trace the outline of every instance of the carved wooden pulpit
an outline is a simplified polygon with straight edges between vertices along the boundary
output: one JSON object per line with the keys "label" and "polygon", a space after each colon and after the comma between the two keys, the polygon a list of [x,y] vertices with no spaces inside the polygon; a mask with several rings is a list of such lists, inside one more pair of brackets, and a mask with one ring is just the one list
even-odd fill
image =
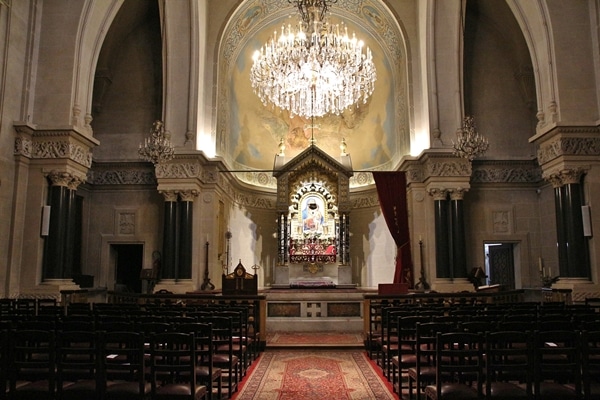
{"label": "carved wooden pulpit", "polygon": [[226,275],[222,274],[222,293],[225,295],[257,295],[258,291],[258,279],[257,275],[248,273],[240,261],[232,273]]}

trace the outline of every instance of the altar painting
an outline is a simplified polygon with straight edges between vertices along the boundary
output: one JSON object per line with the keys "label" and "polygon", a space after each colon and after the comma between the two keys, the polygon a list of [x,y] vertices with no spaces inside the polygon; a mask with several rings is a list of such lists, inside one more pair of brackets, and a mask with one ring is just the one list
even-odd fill
{"label": "altar painting", "polygon": [[290,261],[293,263],[335,263],[336,259],[335,220],[333,213],[328,213],[325,199],[321,196],[317,194],[310,194],[301,198],[299,210],[291,219],[290,252]]}

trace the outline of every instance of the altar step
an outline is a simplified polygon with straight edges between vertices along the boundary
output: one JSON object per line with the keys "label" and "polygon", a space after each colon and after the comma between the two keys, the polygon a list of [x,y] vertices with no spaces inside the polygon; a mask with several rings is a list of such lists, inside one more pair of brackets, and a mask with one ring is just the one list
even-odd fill
{"label": "altar step", "polygon": [[357,290],[343,290],[338,289],[324,290],[302,290],[298,289],[286,290],[275,289],[266,293],[267,316],[266,321],[266,332],[336,332],[340,333],[351,332],[362,332],[364,328],[363,315],[364,292]]}
{"label": "altar step", "polygon": [[266,344],[268,348],[329,348],[333,347],[338,348],[364,348],[364,340],[362,331],[341,333],[335,332],[274,332],[267,334]]}

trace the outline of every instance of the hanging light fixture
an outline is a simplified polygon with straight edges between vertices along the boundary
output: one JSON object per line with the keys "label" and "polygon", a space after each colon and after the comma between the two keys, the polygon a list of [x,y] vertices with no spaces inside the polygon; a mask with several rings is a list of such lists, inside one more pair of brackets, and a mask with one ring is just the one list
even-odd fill
{"label": "hanging light fixture", "polygon": [[276,32],[259,51],[255,52],[250,73],[250,79],[254,91],[265,105],[271,104],[288,111],[292,116],[317,117],[330,113],[339,114],[348,107],[361,102],[365,103],[373,91],[376,78],[376,71],[369,48],[353,34],[349,36],[345,24],[329,24],[327,16],[328,7],[338,0],[287,0],[298,8],[300,19],[296,28],[290,24],[282,27],[280,33]]}
{"label": "hanging light fixture", "polygon": [[454,155],[459,157],[468,159],[470,161],[486,152],[489,146],[488,140],[478,133],[472,116],[465,116],[463,120],[463,126],[457,133],[457,142],[453,142]]}
{"label": "hanging light fixture", "polygon": [[171,160],[174,156],[174,147],[170,139],[170,134],[165,131],[163,122],[158,120],[153,123],[153,127],[149,136],[145,138],[144,145],[140,144],[138,151],[140,157],[146,161],[152,162],[155,166],[161,163]]}

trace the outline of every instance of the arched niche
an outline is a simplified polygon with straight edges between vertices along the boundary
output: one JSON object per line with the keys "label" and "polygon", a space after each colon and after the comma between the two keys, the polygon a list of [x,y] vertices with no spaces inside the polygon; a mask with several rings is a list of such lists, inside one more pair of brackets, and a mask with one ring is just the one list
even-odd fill
{"label": "arched niche", "polygon": [[331,157],[313,144],[293,159],[287,160],[283,154],[276,155],[273,175],[277,180],[278,262],[274,272],[274,286],[295,287],[324,287],[353,286],[352,275],[349,264],[350,257],[349,240],[350,215],[349,188],[350,177],[353,175],[350,156],[344,152],[338,159]]}

